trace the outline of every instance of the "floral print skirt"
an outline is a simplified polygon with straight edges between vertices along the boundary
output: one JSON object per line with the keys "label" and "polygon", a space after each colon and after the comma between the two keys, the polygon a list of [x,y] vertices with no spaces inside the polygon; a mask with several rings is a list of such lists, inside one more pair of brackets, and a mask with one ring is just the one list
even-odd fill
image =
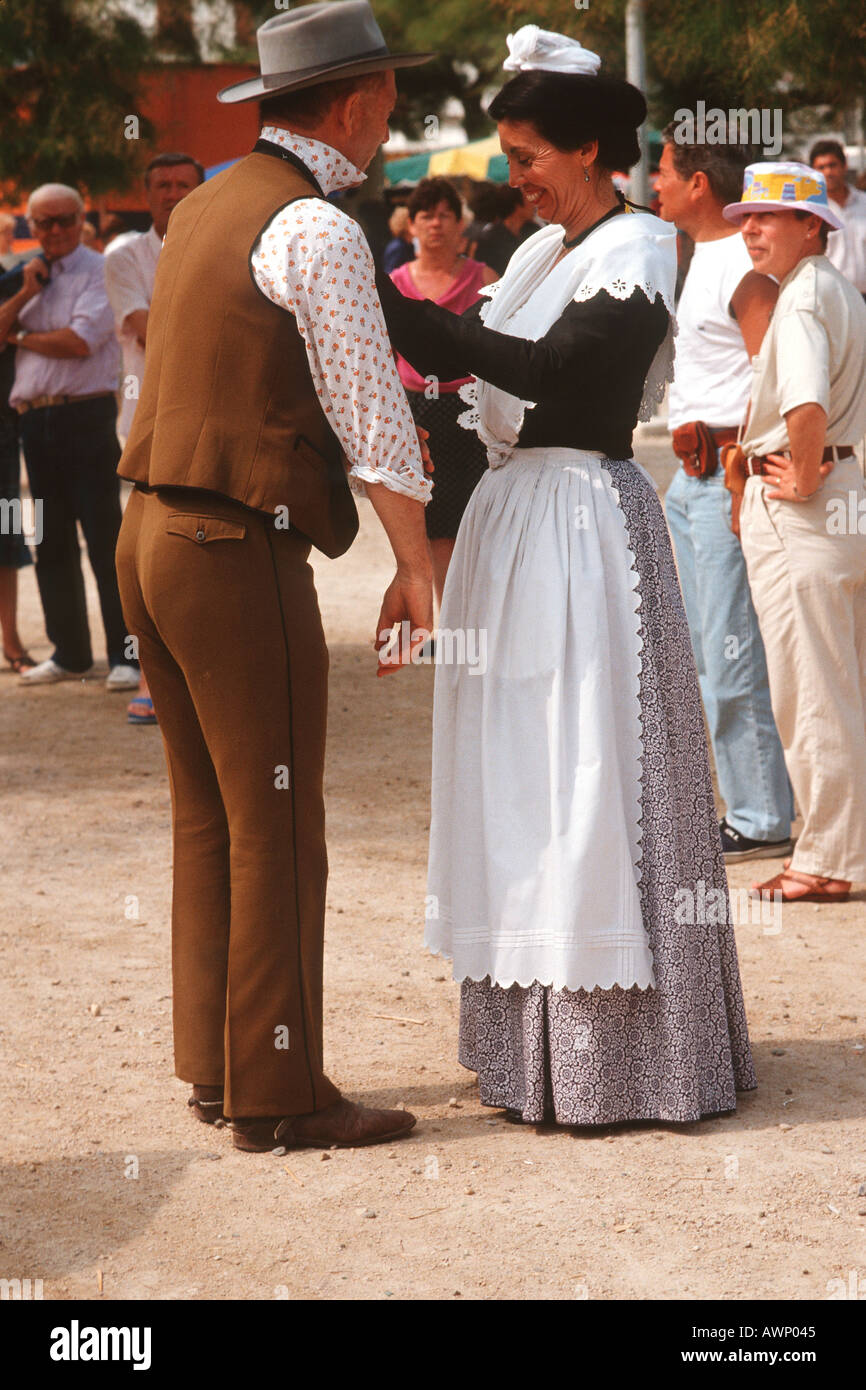
{"label": "floral print skirt", "polygon": [[461,984],[459,1060],[478,1075],[481,1103],[520,1112],[525,1122],[552,1120],[564,1125],[602,1125],[639,1120],[687,1122],[736,1108],[736,1092],[756,1087],[745,1016],[731,913],[706,913],[707,923],[672,910],[686,888],[698,904],[728,892],[710,776],[705,731],[692,649],[666,525],[660,503],[645,474],[629,461],[604,461],[620,499],[639,576],[642,651],[639,693],[643,750],[641,797],[641,904],[655,968],[656,988],[565,990],[539,984],[503,987],[468,979]]}

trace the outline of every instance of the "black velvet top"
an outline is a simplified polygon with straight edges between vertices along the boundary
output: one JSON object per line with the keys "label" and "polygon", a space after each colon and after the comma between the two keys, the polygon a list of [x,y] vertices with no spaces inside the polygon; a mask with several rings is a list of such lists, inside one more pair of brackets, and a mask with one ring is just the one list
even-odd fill
{"label": "black velvet top", "polygon": [[430,302],[405,299],[387,277],[379,276],[377,282],[392,344],[420,374],[446,380],[473,375],[521,399],[536,402],[535,408],[526,411],[518,442],[519,447],[565,447],[599,451],[614,459],[631,458],[631,441],[650,364],[667,331],[669,315],[660,295],[651,304],[642,290],[636,288],[628,300],[618,300],[602,289],[591,300],[570,303],[545,335],[535,342],[487,329],[478,317],[481,300],[459,316]]}

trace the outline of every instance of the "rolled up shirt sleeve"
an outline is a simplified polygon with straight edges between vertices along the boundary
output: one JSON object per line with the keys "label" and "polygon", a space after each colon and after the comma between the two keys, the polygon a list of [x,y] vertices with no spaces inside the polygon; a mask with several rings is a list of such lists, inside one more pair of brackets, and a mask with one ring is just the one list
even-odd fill
{"label": "rolled up shirt sleeve", "polygon": [[95,276],[82,291],[74,304],[71,318],[68,326],[86,343],[92,352],[107,342],[115,333],[114,317],[102,276],[97,280]]}
{"label": "rolled up shirt sleeve", "polygon": [[105,284],[117,331],[121,332],[126,318],[135,311],[149,311],[150,297],[145,279],[140,268],[125,246],[121,246],[114,251],[108,250],[105,256]]}
{"label": "rolled up shirt sleeve", "polygon": [[778,326],[776,345],[778,395],[779,413],[783,416],[798,406],[809,403],[818,403],[829,415],[830,395],[830,352],[826,330],[816,314],[807,309],[797,308],[786,313]]}
{"label": "rolled up shirt sleeve", "polygon": [[424,472],[415,425],[397,369],[375,283],[375,269],[369,246],[358,224],[322,199],[303,198],[280,210],[266,228],[252,254],[251,265],[256,284],[265,296],[292,314],[304,339],[313,381],[323,410],[350,464],[350,477],[361,482],[377,483],[426,503],[430,498],[432,485]]}

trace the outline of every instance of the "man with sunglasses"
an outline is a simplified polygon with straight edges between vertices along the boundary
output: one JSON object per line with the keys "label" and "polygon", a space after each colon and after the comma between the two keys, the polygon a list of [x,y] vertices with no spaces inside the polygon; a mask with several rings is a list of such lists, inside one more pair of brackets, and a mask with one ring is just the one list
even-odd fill
{"label": "man with sunglasses", "polygon": [[108,689],[127,690],[138,686],[139,669],[126,652],[126,635],[113,560],[121,516],[116,468],[120,453],[115,429],[119,358],[112,311],[105,290],[103,257],[80,243],[85,209],[76,189],[59,184],[46,184],[34,191],[27,206],[31,229],[43,252],[22,268],[21,288],[0,306],[0,346],[12,341],[18,349],[10,403],[17,411],[31,494],[42,502],[42,537],[37,549],[37,576],[48,635],[55,648],[51,657],[20,676],[28,686],[77,679],[89,673],[93,661],[77,530],[80,521],[98,590],[109,660]]}

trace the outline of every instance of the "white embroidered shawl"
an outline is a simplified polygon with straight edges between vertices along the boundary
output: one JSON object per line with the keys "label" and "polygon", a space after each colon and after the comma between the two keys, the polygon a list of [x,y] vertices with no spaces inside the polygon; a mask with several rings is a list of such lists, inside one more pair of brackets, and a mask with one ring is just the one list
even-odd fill
{"label": "white embroidered shawl", "polygon": [[[563,227],[552,223],[529,238],[515,252],[503,277],[480,292],[491,297],[479,314],[488,328],[535,341],[545,336],[570,301],[584,302],[603,290],[619,300],[628,299],[637,287],[652,301],[660,295],[670,315],[669,329],[653,360],[646,381],[639,414],[640,420],[648,420],[673,376],[675,322],[673,310],[677,262],[675,228],[648,213],[626,213],[603,223],[557,264],[553,265],[562,247]],[[458,418],[464,428],[476,429],[487,450],[491,468],[504,463],[517,443],[525,411],[536,403],[519,399],[479,379],[460,387],[461,398],[473,407]]]}

